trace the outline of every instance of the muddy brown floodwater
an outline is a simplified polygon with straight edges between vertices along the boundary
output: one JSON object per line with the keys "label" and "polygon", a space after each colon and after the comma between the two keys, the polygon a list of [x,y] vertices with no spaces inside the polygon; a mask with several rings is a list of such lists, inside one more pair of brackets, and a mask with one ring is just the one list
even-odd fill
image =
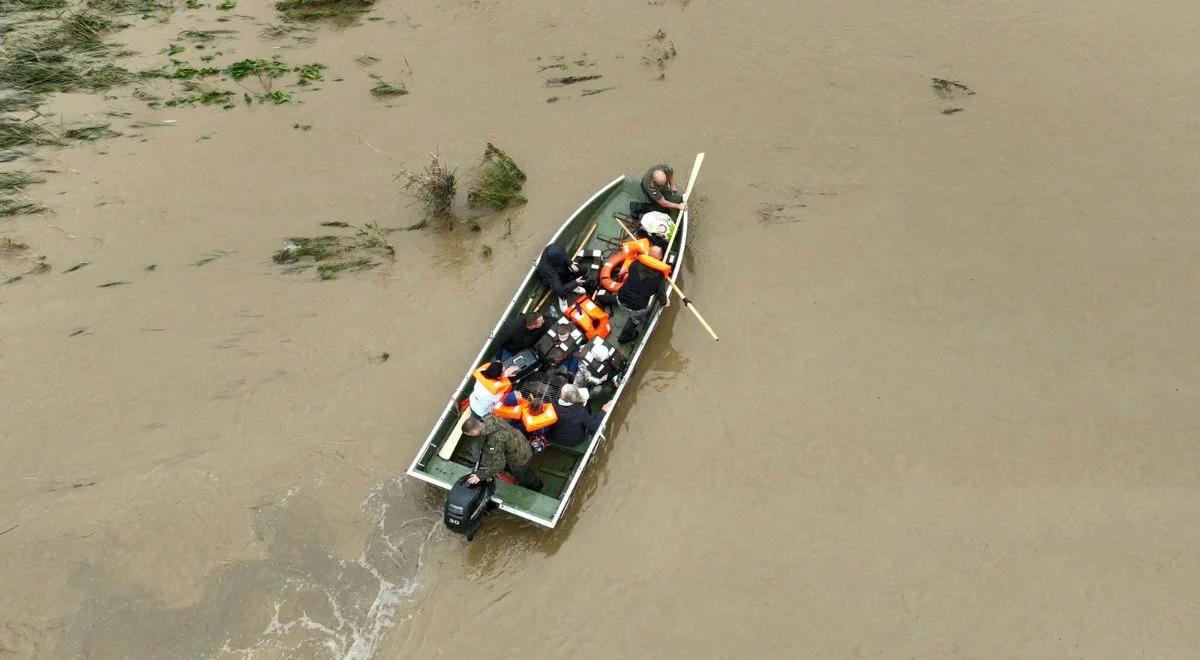
{"label": "muddy brown floodwater", "polygon": [[[0,220],[0,235],[29,244],[53,269],[0,287],[0,655],[25,658],[890,657],[1194,658],[1200,655],[1200,400],[1200,225],[1199,7],[1193,2],[1064,1],[987,3],[616,0],[578,2],[381,2],[359,26],[270,41],[257,33],[279,17],[262,1],[219,14],[211,5],[141,22],[110,37],[140,54],[125,64],[135,70],[167,64],[162,51],[182,29],[230,29],[209,52],[329,65],[315,91],[280,79],[298,103],[150,108],[129,89],[57,97],[45,111],[68,123],[128,111],[112,125],[129,136],[34,152],[56,173],[27,193],[53,212]],[[630,396],[559,529],[548,531],[496,516],[470,546],[440,528],[440,492],[401,476],[530,261],[565,216],[603,183],[665,158],[685,172],[696,151],[705,152],[683,285],[723,338],[716,344],[676,306],[650,345]],[[439,151],[464,180],[490,140],[526,169],[528,205],[481,218],[482,230],[392,232],[396,260],[324,282],[270,263],[285,237],[317,234],[325,221],[402,227],[420,216],[392,176]],[[408,87],[408,96],[373,99],[370,72]],[[597,74],[603,78],[551,89],[546,77]]]}

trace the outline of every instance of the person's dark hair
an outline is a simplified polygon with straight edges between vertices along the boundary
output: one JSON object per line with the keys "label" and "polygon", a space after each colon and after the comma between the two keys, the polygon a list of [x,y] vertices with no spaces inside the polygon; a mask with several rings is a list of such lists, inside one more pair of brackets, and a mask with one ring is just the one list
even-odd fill
{"label": "person's dark hair", "polygon": [[545,404],[540,401],[531,401],[528,406],[530,412],[535,415],[541,414],[545,408]]}
{"label": "person's dark hair", "polygon": [[481,420],[472,417],[467,419],[463,424],[462,431],[465,435],[474,436],[479,435],[482,431],[483,427],[483,423]]}
{"label": "person's dark hair", "polygon": [[499,378],[503,372],[503,365],[500,361],[492,360],[489,364],[483,371],[482,374],[485,378],[494,379]]}

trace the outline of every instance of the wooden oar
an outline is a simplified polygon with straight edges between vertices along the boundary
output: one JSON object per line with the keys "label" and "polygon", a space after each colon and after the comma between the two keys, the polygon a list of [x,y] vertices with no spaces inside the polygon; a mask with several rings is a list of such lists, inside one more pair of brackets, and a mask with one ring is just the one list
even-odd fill
{"label": "wooden oar", "polygon": [[[702,152],[697,155],[694,162],[685,191],[682,196],[685,203],[688,201],[704,159],[706,153]],[[688,211],[685,210],[680,213],[676,225],[676,229],[671,236],[666,250],[663,255],[669,255],[675,237],[679,232],[679,228],[684,225],[688,217]]]}

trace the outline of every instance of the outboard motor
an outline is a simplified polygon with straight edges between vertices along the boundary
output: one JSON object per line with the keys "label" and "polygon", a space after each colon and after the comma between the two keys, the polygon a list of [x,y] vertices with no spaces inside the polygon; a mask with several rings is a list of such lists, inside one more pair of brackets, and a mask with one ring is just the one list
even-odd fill
{"label": "outboard motor", "polygon": [[[491,508],[491,497],[495,490],[495,480],[482,481],[474,486],[467,484],[469,474],[461,477],[454,483],[448,495],[444,508],[444,525],[453,532],[466,535],[466,541],[471,541],[480,528],[485,515]],[[483,448],[482,443],[472,472],[478,470],[481,461]]]}
{"label": "outboard motor", "polygon": [[455,481],[447,497],[444,510],[444,524],[453,532],[466,535],[467,541],[471,541],[480,528],[485,515],[490,508],[490,499],[495,490],[495,483],[492,479],[473,486],[467,484],[467,474]]}

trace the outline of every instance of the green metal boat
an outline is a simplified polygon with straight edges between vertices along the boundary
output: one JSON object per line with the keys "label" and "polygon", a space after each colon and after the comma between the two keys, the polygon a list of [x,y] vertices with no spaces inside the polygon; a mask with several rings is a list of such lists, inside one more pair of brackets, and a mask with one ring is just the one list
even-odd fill
{"label": "green metal boat", "polygon": [[[504,322],[525,310],[540,309],[550,295],[536,274],[535,262],[476,356],[467,366],[466,372],[407,472],[411,476],[447,490],[461,477],[472,470],[479,440],[461,437],[460,427],[466,413],[461,407],[474,385],[473,370],[500,351],[493,338]],[[577,447],[565,447],[553,444],[534,456],[533,464],[540,472],[545,487],[538,492],[498,480],[492,499],[499,509],[552,529],[562,518],[586,468],[602,441],[609,418],[620,405],[619,400],[606,415],[598,431]],[[631,202],[646,201],[639,181],[621,176],[604,186],[568,217],[549,241],[563,247],[568,255],[599,249],[606,258],[628,237],[620,222],[633,231],[634,225],[628,218]],[[586,405],[596,413],[608,400],[621,399],[640,356],[664,312],[659,302],[652,302],[653,307],[638,339],[619,347],[629,361],[620,376],[619,385],[591,398]],[[685,248],[687,236],[687,213],[679,220],[673,211],[676,227],[664,261],[671,265],[671,280],[678,276],[677,264]],[[609,310],[614,337],[627,320],[624,310],[614,304]]]}

